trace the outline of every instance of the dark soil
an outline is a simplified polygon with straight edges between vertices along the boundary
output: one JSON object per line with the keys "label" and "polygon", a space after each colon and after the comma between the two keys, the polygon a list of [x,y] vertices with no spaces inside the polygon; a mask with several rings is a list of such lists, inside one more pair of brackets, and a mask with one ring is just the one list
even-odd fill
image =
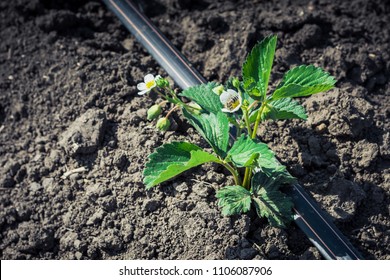
{"label": "dark soil", "polygon": [[[214,195],[217,189],[233,180],[221,167],[210,165],[198,168],[147,192],[142,182],[142,170],[148,154],[161,144],[172,140],[187,139],[202,145],[202,141],[180,115],[174,116],[174,131],[157,133],[152,122],[146,121],[146,111],[155,101],[137,95],[136,85],[146,73],[166,74],[102,3],[81,1],[18,0],[0,2],[0,250],[1,259],[312,259],[322,258],[299,229],[293,225],[287,230],[273,228],[254,215],[228,218],[221,216]],[[390,112],[390,5],[381,0],[323,1],[243,1],[231,2],[168,0],[164,1],[144,1],[143,10],[207,79],[223,81],[231,75],[239,75],[240,66],[246,54],[256,42],[272,32],[279,37],[272,85],[291,67],[301,64],[313,64],[323,67],[338,79],[336,90],[302,100],[309,114],[308,122],[291,121],[269,122],[260,128],[261,138],[270,145],[280,159],[333,218],[337,226],[367,259],[390,259],[390,124],[388,120]]]}

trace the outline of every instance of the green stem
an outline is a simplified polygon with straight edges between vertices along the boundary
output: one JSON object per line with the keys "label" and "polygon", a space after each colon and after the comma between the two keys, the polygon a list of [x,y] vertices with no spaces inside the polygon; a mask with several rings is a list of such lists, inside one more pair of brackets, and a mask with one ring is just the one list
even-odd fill
{"label": "green stem", "polygon": [[256,99],[252,104],[249,105],[247,109],[249,113],[249,111],[254,107],[257,106],[258,102]]}
{"label": "green stem", "polygon": [[158,89],[154,88],[153,87],[153,91],[154,91],[158,94],[162,96],[164,98],[169,101],[169,100],[168,96],[159,91]]}
{"label": "green stem", "polygon": [[247,109],[243,109],[244,117],[245,123],[248,131],[248,135],[252,135],[252,131],[251,126],[249,120],[249,116],[248,111]]}
{"label": "green stem", "polygon": [[242,185],[242,182],[238,172],[236,169],[226,162],[222,160],[217,163],[219,163],[224,166],[224,167],[230,171],[234,178],[235,184],[238,185]]}
{"label": "green stem", "polygon": [[[251,139],[252,139],[256,138],[257,134],[257,129],[261,120],[261,116],[264,109],[266,105],[266,102],[263,102],[258,112],[253,130],[251,133],[248,129],[248,134],[251,135]],[[250,182],[252,174],[252,168],[246,166],[245,171],[243,185],[243,187],[249,190],[250,188]]]}
{"label": "green stem", "polygon": [[236,138],[239,138],[241,135],[241,131],[242,133],[240,125],[236,125],[237,133],[236,134]]}
{"label": "green stem", "polygon": [[248,167],[246,167],[245,170],[243,185],[243,187],[249,190],[250,188],[250,183],[252,168]]}
{"label": "green stem", "polygon": [[256,138],[257,134],[257,129],[261,120],[261,116],[264,109],[266,105],[266,101],[264,101],[261,106],[258,112],[256,119],[255,124],[253,128],[253,133],[252,131],[251,139],[252,139]]}
{"label": "green stem", "polygon": [[169,89],[168,88],[169,92],[174,100],[179,103],[183,103],[177,96],[174,90],[170,88]]}

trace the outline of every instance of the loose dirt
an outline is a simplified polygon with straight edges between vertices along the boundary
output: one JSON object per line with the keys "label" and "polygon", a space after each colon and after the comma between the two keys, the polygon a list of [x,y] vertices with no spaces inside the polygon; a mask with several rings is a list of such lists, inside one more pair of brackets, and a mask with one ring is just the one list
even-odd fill
{"label": "loose dirt", "polygon": [[[320,254],[296,226],[284,230],[271,227],[252,213],[244,217],[221,217],[214,195],[219,188],[232,182],[232,177],[216,164],[199,167],[147,192],[142,182],[142,171],[148,154],[161,144],[174,140],[186,140],[205,146],[204,142],[180,115],[174,115],[172,131],[160,134],[146,118],[146,111],[157,99],[137,96],[136,84],[148,73],[167,75],[152,58],[101,2],[76,1],[20,0],[0,2],[0,257],[4,259],[320,259]],[[325,1],[221,1],[166,0],[162,1],[145,1],[140,5],[152,20],[208,80],[222,81],[233,75],[238,75],[246,54],[258,40],[271,33],[279,35],[271,85],[275,86],[283,72],[298,64],[313,64],[323,67],[338,79],[337,89],[302,100],[309,115],[308,122],[290,121],[267,122],[260,128],[260,138],[271,146],[279,158],[306,189],[333,218],[335,223],[367,259],[390,259],[390,253],[390,125],[388,120],[390,113],[390,5],[381,0]]]}

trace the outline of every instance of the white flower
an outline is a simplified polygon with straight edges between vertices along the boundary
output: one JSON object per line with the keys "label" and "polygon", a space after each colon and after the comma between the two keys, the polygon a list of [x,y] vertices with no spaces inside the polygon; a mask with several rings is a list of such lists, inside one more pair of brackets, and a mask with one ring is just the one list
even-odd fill
{"label": "white flower", "polygon": [[139,95],[142,95],[148,92],[153,88],[156,87],[156,80],[160,79],[161,77],[162,76],[158,75],[155,77],[151,74],[147,74],[144,78],[144,82],[137,85],[137,89],[141,92],[138,92]]}
{"label": "white flower", "polygon": [[240,109],[240,108],[242,104],[242,99],[239,93],[231,89],[226,90],[228,91],[223,91],[221,95],[220,96],[220,100],[224,107],[222,110],[223,112],[227,112],[231,113],[235,112]]}

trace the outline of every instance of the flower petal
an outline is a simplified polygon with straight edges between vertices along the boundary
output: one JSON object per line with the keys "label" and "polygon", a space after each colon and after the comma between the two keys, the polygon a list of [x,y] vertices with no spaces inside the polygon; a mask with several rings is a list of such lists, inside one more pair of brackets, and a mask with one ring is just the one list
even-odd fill
{"label": "flower petal", "polygon": [[227,92],[232,95],[239,95],[237,91],[236,93],[236,91],[231,89],[227,89]]}
{"label": "flower petal", "polygon": [[228,100],[230,96],[231,95],[227,92],[225,91],[224,90],[220,96],[220,100],[222,104],[226,104],[226,103]]}
{"label": "flower petal", "polygon": [[138,83],[137,85],[137,89],[141,91],[142,91],[146,89],[147,89],[146,84],[144,83]]}
{"label": "flower petal", "polygon": [[239,110],[242,104],[242,98],[240,94],[233,90],[229,89],[227,91],[223,91],[223,92],[220,96],[220,100],[224,107],[222,110],[224,112],[231,112],[229,113],[235,112]]}
{"label": "flower petal", "polygon": [[147,83],[155,79],[154,77],[155,76],[151,74],[147,74],[144,78],[144,82]]}
{"label": "flower petal", "polygon": [[139,92],[138,91],[138,95],[143,95],[148,92],[150,91],[147,89],[144,90]]}

